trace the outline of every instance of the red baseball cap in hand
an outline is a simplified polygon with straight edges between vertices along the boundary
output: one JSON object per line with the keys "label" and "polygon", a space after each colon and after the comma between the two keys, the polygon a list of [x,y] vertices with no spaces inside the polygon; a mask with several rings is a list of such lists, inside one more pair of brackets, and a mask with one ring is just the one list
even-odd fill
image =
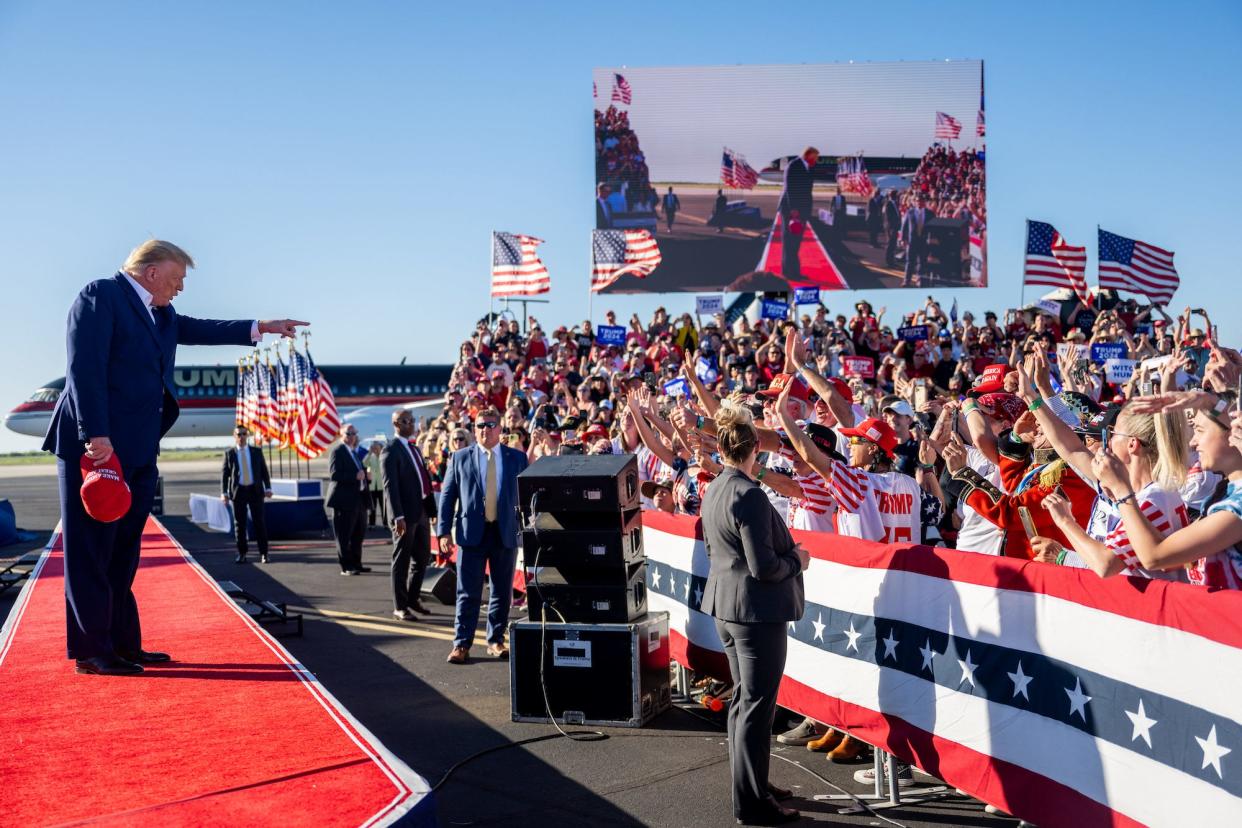
{"label": "red baseball cap in hand", "polygon": [[97,521],[108,523],[117,521],[129,511],[132,501],[130,488],[124,479],[121,466],[117,456],[114,452],[107,462],[97,467],[92,459],[85,455],[81,458],[80,467],[84,478],[80,491],[84,508],[88,515]]}

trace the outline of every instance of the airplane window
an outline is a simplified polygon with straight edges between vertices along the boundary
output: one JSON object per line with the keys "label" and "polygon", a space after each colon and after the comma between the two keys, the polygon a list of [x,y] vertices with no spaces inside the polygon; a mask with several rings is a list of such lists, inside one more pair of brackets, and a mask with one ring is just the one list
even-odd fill
{"label": "airplane window", "polygon": [[28,402],[55,402],[60,395],[60,391],[50,388],[42,388],[34,392],[29,398]]}
{"label": "airplane window", "polygon": [[353,395],[357,393],[357,386],[351,385],[350,388],[350,394]]}
{"label": "airplane window", "polygon": [[374,394],[377,392],[376,391],[375,387],[369,387],[368,392],[370,394]]}
{"label": "airplane window", "polygon": [[334,395],[339,394],[339,388],[336,386],[332,386],[332,390]]}
{"label": "airplane window", "polygon": [[388,386],[387,389],[387,393],[391,394],[394,393],[394,389],[392,386]]}
{"label": "airplane window", "polygon": [[413,393],[412,390],[411,386],[406,386],[405,389],[405,393],[410,394],[408,393]]}

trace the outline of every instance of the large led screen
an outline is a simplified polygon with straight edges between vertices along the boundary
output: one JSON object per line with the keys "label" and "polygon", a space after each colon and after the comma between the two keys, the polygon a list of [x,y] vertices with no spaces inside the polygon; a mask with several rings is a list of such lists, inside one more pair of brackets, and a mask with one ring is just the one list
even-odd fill
{"label": "large led screen", "polygon": [[815,286],[827,290],[944,286],[982,287],[987,285],[983,62],[953,61],[815,65],[652,68],[600,68],[594,70],[595,206],[597,230],[631,231],[610,236],[632,248],[648,241],[641,231],[651,234],[659,247],[660,263],[647,277],[627,272],[606,289],[612,293],[788,289],[792,286]]}

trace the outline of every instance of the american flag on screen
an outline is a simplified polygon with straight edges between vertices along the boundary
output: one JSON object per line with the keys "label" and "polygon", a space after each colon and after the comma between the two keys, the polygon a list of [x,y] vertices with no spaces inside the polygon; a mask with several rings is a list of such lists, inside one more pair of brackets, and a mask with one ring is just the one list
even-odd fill
{"label": "american flag on screen", "polygon": [[941,112],[937,112],[936,117],[934,138],[957,139],[960,135],[961,129],[961,125],[959,121],[946,113]]}
{"label": "american flag on screen", "polygon": [[641,278],[648,276],[663,260],[654,236],[645,230],[593,230],[592,235],[592,257],[593,263],[591,291],[600,291],[614,282],[622,275],[629,273]]}
{"label": "american flag on screen", "polygon": [[546,267],[537,255],[537,246],[542,243],[541,239],[521,234],[493,232],[492,296],[532,295],[549,292],[550,288],[550,278]]}
{"label": "american flag on screen", "polygon": [[726,147],[723,149],[721,171],[721,182],[724,186],[735,189],[752,189],[760,179],[758,173],[748,164],[743,156]]}
{"label": "american flag on screen", "polygon": [[860,156],[840,159],[837,168],[836,179],[839,191],[866,195],[871,193],[872,183],[866,170],[863,158]]}
{"label": "american flag on screen", "polygon": [[982,68],[981,65],[980,81],[981,85],[980,94],[980,103],[977,115],[976,130],[977,137],[985,137],[985,121],[984,92]]}
{"label": "american flag on screen", "polygon": [[611,98],[612,101],[630,105],[632,98],[632,90],[627,80],[620,73],[614,73],[615,80]]}
{"label": "american flag on screen", "polygon": [[1037,221],[1028,221],[1028,235],[1026,253],[1024,261],[1024,284],[1072,289],[1085,305],[1091,303],[1091,295],[1086,283],[1085,271],[1086,265],[1086,248],[1068,245],[1065,240],[1051,224]]}
{"label": "american flag on screen", "polygon": [[1099,287],[1127,291],[1146,295],[1152,302],[1163,305],[1169,302],[1180,283],[1173,261],[1174,253],[1152,245],[1102,230],[1098,230],[1099,263]]}

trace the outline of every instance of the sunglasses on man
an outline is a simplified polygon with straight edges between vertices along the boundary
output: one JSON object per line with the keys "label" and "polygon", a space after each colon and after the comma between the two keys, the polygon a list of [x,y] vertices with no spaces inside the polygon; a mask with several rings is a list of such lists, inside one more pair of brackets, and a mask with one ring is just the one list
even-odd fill
{"label": "sunglasses on man", "polygon": [[498,421],[480,421],[475,423],[475,429],[489,429],[496,428],[498,424]]}

